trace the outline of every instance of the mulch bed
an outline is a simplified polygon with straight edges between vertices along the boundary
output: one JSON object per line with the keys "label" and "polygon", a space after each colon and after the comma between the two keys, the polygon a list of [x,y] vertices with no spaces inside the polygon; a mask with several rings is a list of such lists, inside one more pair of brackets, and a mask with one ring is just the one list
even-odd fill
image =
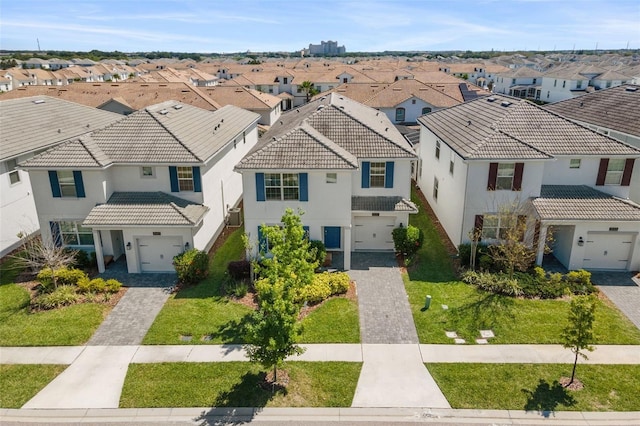
{"label": "mulch bed", "polygon": [[274,381],[274,374],[273,369],[266,373],[263,379],[259,384],[262,389],[272,391],[277,391],[286,388],[290,381],[289,373],[285,370],[277,369],[277,381]]}
{"label": "mulch bed", "polygon": [[576,391],[581,390],[584,388],[584,384],[579,380],[575,377],[573,383],[569,384],[571,380],[571,378],[567,377],[562,377],[559,381],[560,385],[563,387],[567,389]]}

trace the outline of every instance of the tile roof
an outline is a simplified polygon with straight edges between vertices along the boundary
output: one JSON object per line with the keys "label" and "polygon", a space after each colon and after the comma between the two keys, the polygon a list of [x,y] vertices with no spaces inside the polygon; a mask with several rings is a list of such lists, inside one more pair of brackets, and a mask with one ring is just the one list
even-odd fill
{"label": "tile roof", "polygon": [[353,196],[351,202],[351,211],[373,211],[377,212],[384,211],[403,212],[418,213],[418,207],[411,201],[398,196]]}
{"label": "tile roof", "polygon": [[23,154],[47,148],[58,144],[64,141],[110,125],[122,119],[121,115],[46,96],[39,96],[7,100],[0,100],[0,160],[13,158]]}
{"label": "tile roof", "polygon": [[[358,103],[337,93],[332,93],[283,114],[280,118],[261,139],[257,146],[250,151],[236,167],[239,169],[274,168],[273,162],[280,168],[299,168],[304,166],[311,168],[350,168],[357,164],[354,158],[416,158],[415,153],[410,145],[388,119],[385,114]],[[306,151],[292,147],[296,142],[305,144]],[[317,161],[311,156],[311,152],[323,155]],[[297,155],[284,155],[288,149]],[[320,145],[316,148],[310,148],[314,144]],[[336,158],[330,159],[331,154]]]}
{"label": "tile roof", "polygon": [[443,110],[436,111],[417,119],[465,159],[543,159],[558,155],[628,155],[635,156],[640,155],[640,150],[591,130],[524,100],[503,95],[494,94],[489,97],[485,97]]}
{"label": "tile roof", "polygon": [[574,98],[543,106],[547,110],[571,119],[596,125],[640,137],[640,85],[633,85],[628,84],[598,91]]}
{"label": "tile roof", "polygon": [[127,226],[144,225],[167,226],[196,226],[210,208],[161,192],[114,192],[106,203],[95,206],[84,220],[83,226],[93,227],[100,226]]}
{"label": "tile roof", "polygon": [[575,186],[561,185],[542,185],[540,197],[533,199],[532,203],[539,218],[543,220],[592,220],[615,221],[640,221],[640,205],[604,193],[584,185]]}
{"label": "tile roof", "polygon": [[[108,163],[131,164],[151,163],[194,164],[204,163],[236,136],[259,119],[259,115],[230,105],[213,112],[185,105],[172,101],[168,101],[135,112],[113,125],[92,133],[82,140],[86,143],[71,142],[58,149],[54,148],[23,163],[24,167],[102,167]],[[91,156],[96,160],[94,164],[87,162]]]}

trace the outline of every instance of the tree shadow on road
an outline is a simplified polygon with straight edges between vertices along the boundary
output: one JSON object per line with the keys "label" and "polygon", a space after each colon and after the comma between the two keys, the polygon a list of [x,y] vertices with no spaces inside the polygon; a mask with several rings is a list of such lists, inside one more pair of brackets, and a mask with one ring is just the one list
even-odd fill
{"label": "tree shadow on road", "polygon": [[576,404],[574,397],[555,379],[551,385],[543,379],[539,379],[538,385],[534,390],[524,389],[520,390],[526,395],[527,399],[524,408],[525,411],[536,411],[544,417],[547,418],[554,413],[558,406],[570,407]]}

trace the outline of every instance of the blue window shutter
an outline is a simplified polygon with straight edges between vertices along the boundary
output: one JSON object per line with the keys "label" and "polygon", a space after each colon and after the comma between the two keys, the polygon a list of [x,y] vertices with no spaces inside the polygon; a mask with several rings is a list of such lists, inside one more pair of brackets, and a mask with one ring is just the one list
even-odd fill
{"label": "blue window shutter", "polygon": [[308,239],[310,239],[310,227],[308,226],[303,226],[303,232],[304,230],[303,238]]}
{"label": "blue window shutter", "polygon": [[256,187],[257,201],[264,201],[266,200],[265,193],[265,182],[264,173],[256,173],[255,175]]}
{"label": "blue window shutter", "polygon": [[57,172],[55,171],[48,171],[50,183],[51,186],[52,196],[57,198],[61,197],[61,193],[58,179]]}
{"label": "blue window shutter", "polygon": [[169,166],[169,171],[171,188],[171,192],[179,192],[179,184],[178,180],[177,167],[173,166]]}
{"label": "blue window shutter", "polygon": [[192,167],[193,180],[194,188],[194,192],[202,192],[202,184],[200,172],[200,167],[196,166]]}
{"label": "blue window shutter", "polygon": [[52,240],[54,244],[55,247],[60,247],[62,246],[62,242],[59,224],[60,223],[51,221],[50,224],[51,234]]}
{"label": "blue window shutter", "polygon": [[73,171],[74,180],[76,191],[76,196],[79,198],[85,198],[85,190],[83,182],[82,172],[80,171]]}
{"label": "blue window shutter", "polygon": [[386,162],[385,173],[385,188],[393,188],[394,182],[394,163],[395,162],[391,161],[390,162]]}
{"label": "blue window shutter", "polygon": [[304,201],[304,202],[308,201],[308,174],[306,173],[299,173],[299,201]]}
{"label": "blue window shutter", "polygon": [[267,253],[268,249],[267,241],[265,236],[263,234],[262,229],[262,225],[258,225],[258,249],[259,253]]}
{"label": "blue window shutter", "polygon": [[361,187],[364,188],[369,188],[370,186],[370,162],[366,161],[362,161],[362,176]]}

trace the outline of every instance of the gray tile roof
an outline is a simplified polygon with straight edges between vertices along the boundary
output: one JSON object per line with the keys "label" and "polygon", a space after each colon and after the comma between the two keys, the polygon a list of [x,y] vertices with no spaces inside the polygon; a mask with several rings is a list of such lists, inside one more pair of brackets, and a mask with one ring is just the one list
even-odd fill
{"label": "gray tile roof", "polygon": [[[56,147],[22,164],[26,167],[101,167],[108,163],[127,164],[197,164],[204,163],[231,140],[259,119],[259,115],[230,105],[213,112],[172,101],[167,101],[135,112],[113,125],[92,133],[83,139],[84,143],[74,149],[65,146],[62,153]],[[89,158],[97,159],[94,164],[90,164]]]}
{"label": "gray tile roof", "polygon": [[61,142],[107,126],[123,118],[121,115],[46,96],[36,96],[24,98],[0,101],[0,161],[16,157],[23,154],[51,147]]}
{"label": "gray tile roof", "polygon": [[434,133],[465,159],[539,159],[550,158],[557,155],[620,155],[635,156],[640,155],[640,150],[589,129],[557,115],[527,101],[503,95],[494,94],[464,104],[433,112],[419,118],[418,121]]}
{"label": "gray tile roof", "polygon": [[417,213],[419,208],[411,201],[398,196],[373,196],[369,197],[363,196],[353,196],[351,203],[351,211],[366,211],[379,212],[383,211],[404,212]]}
{"label": "gray tile roof", "polygon": [[[417,158],[411,146],[391,123],[384,113],[375,110],[336,93],[324,97],[319,98],[300,107],[283,114],[278,122],[271,126],[270,130],[264,134],[256,147],[250,151],[238,165],[237,169],[290,168],[351,168],[358,165],[356,158]],[[304,143],[304,149],[292,147],[296,143]],[[313,148],[314,143],[320,146]],[[291,155],[284,154],[291,151]]]}
{"label": "gray tile roof", "polygon": [[628,200],[624,200],[604,193],[584,185],[575,186],[561,185],[542,185],[540,197],[533,199],[532,203],[539,218],[543,220],[591,220],[614,221],[640,221],[640,206]]}
{"label": "gray tile roof", "polygon": [[640,137],[640,85],[626,85],[598,91],[581,96],[547,105],[543,107],[552,112],[577,121],[589,123]]}
{"label": "gray tile roof", "polygon": [[198,224],[209,209],[205,205],[198,204],[161,192],[114,192],[106,203],[95,206],[84,220],[83,225],[88,227],[105,226],[135,226],[144,225],[167,226],[194,226]]}

